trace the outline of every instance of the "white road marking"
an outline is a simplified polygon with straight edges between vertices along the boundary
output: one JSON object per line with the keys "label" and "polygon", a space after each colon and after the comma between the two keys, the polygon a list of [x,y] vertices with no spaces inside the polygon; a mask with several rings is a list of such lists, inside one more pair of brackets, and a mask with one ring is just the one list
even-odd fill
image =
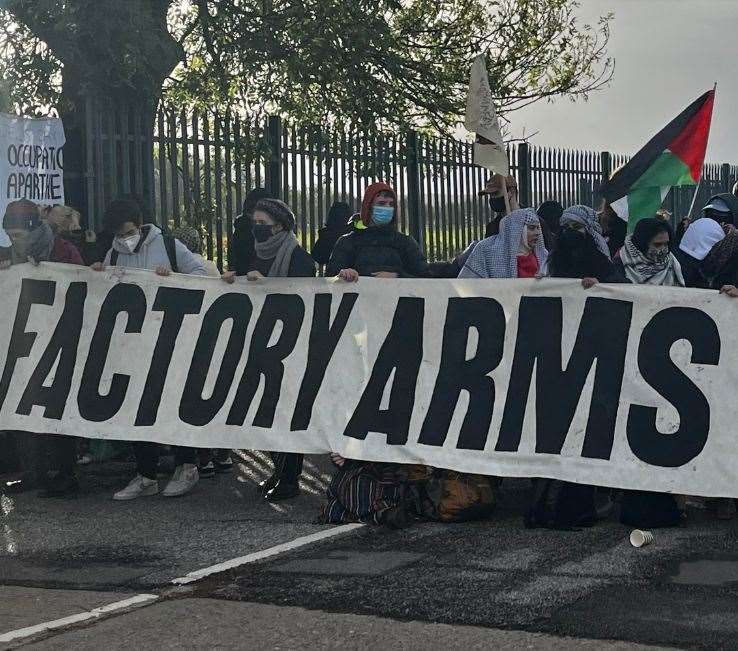
{"label": "white road marking", "polygon": [[158,595],[140,594],[133,597],[80,613],[63,618],[46,622],[36,625],[7,632],[0,634],[0,643],[7,643],[14,642],[43,633],[80,623],[89,620],[97,619],[115,612],[148,604],[159,599]]}
{"label": "white road marking", "polygon": [[177,585],[183,585],[197,581],[208,576],[296,549],[305,545],[327,539],[353,531],[365,525],[358,523],[337,526],[327,530],[297,538],[291,541],[240,557],[235,558],[215,565],[191,572],[183,577],[177,578],[171,582]]}

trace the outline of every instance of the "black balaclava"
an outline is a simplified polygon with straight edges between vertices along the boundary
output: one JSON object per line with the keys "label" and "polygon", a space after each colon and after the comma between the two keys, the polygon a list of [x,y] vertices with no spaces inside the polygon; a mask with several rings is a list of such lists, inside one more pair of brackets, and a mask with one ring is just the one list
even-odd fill
{"label": "black balaclava", "polygon": [[598,278],[607,271],[608,263],[606,257],[600,252],[593,238],[585,232],[581,232],[571,228],[565,227],[560,229],[556,242],[556,247],[549,258],[548,262],[551,275],[555,277],[576,278],[593,277]]}

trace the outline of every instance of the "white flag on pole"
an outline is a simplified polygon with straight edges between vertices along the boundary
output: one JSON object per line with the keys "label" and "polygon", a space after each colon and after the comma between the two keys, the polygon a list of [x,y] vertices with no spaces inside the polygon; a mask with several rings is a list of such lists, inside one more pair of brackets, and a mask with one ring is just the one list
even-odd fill
{"label": "white flag on pole", "polygon": [[474,163],[505,176],[509,175],[509,169],[508,160],[489,83],[484,55],[479,55],[472,64],[469,90],[466,109],[465,124],[466,129],[477,134],[477,139],[474,146]]}

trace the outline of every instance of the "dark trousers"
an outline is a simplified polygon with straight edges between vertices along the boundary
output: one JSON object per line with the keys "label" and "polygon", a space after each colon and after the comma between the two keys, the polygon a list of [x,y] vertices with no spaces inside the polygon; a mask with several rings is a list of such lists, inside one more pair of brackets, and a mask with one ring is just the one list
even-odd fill
{"label": "dark trousers", "polygon": [[76,459],[77,441],[75,437],[48,434],[43,436],[42,449],[47,472],[57,471],[61,474],[71,476],[75,474],[76,468]]}
{"label": "dark trousers", "polygon": [[274,472],[279,478],[281,482],[296,485],[302,472],[303,462],[304,455],[293,453],[269,452],[274,465]]}
{"label": "dark trousers", "polygon": [[[137,466],[137,472],[147,479],[156,479],[158,463],[161,450],[161,445],[156,443],[144,442],[135,442],[133,445]],[[175,465],[179,466],[183,464],[196,464],[196,448],[173,446],[172,448],[175,458]]]}

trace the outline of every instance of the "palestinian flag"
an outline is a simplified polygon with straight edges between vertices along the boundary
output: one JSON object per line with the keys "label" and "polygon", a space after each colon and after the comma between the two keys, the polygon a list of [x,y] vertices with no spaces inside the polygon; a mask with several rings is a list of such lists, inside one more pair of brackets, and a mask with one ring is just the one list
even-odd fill
{"label": "palestinian flag", "polygon": [[614,174],[602,189],[602,194],[617,214],[628,223],[630,233],[639,219],[654,216],[671,188],[675,186],[695,185],[699,182],[707,144],[712,115],[715,90],[710,90],[697,99],[655,136],[626,164]]}

